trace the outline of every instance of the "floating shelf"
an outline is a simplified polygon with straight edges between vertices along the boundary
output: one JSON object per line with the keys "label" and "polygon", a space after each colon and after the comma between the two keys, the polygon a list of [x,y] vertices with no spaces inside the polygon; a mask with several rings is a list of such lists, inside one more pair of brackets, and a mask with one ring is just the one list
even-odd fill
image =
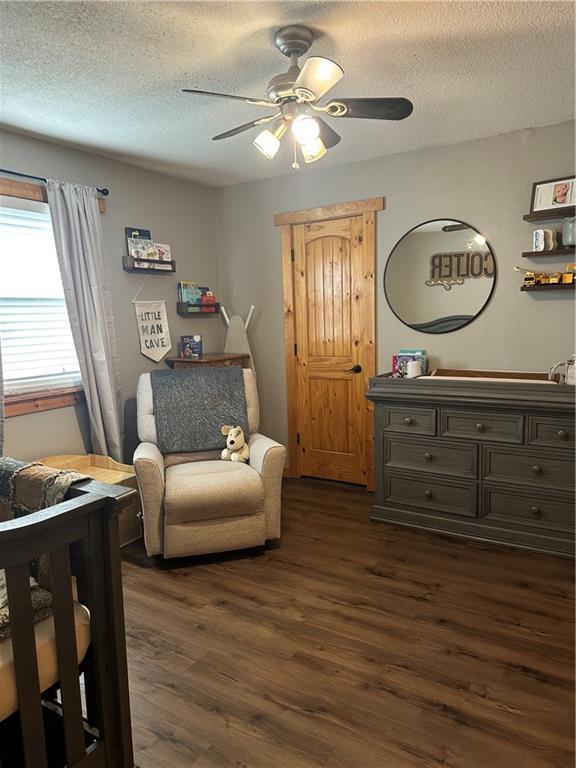
{"label": "floating shelf", "polygon": [[545,257],[563,257],[573,255],[576,253],[576,248],[573,244],[568,246],[563,246],[559,247],[554,250],[535,251],[525,252],[522,253],[522,257],[526,258]]}
{"label": "floating shelf", "polygon": [[[176,261],[174,260],[169,261],[148,259],[133,257],[127,255],[123,257],[123,267],[124,271],[146,275],[147,274],[172,274],[176,272]],[[170,269],[162,269],[149,265],[170,265]],[[145,267],[137,267],[135,263],[142,263],[148,265]]]}
{"label": "floating shelf", "polygon": [[564,284],[560,283],[554,284],[533,285],[531,286],[522,285],[520,290],[526,292],[532,292],[548,290],[572,290],[576,287],[576,283],[570,283]]}
{"label": "floating shelf", "polygon": [[219,315],[221,310],[221,306],[219,302],[212,305],[199,305],[182,302],[177,302],[177,314],[182,317],[190,318],[207,317]]}
{"label": "floating shelf", "polygon": [[571,218],[575,216],[576,212],[576,205],[563,208],[563,210],[543,211],[527,214],[523,216],[523,220],[527,222],[538,222],[561,221],[566,218]]}

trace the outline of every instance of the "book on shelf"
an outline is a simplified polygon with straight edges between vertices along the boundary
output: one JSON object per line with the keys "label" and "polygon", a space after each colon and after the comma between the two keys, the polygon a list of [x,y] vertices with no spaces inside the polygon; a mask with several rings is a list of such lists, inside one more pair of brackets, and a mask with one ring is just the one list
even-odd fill
{"label": "book on shelf", "polygon": [[178,345],[179,351],[179,356],[190,358],[198,358],[202,357],[203,350],[202,337],[200,334],[193,334],[180,337],[180,344]]}
{"label": "book on shelf", "polygon": [[130,254],[128,243],[128,239],[141,239],[151,241],[151,231],[146,229],[130,227],[125,227],[125,236],[127,244],[127,253]]}
{"label": "book on shelf", "polygon": [[137,259],[153,260],[157,258],[157,253],[154,242],[152,240],[141,238],[128,238],[127,242],[128,246],[128,254],[132,259],[139,260]]}
{"label": "book on shelf", "polygon": [[180,302],[189,303],[193,301],[193,296],[195,295],[195,291],[197,287],[197,283],[189,281],[180,281],[177,286],[178,294],[178,299]]}
{"label": "book on shelf", "polygon": [[157,256],[156,258],[161,261],[171,262],[172,258],[171,253],[171,248],[169,244],[154,243],[155,248]]}
{"label": "book on shelf", "polygon": [[178,300],[182,303],[188,304],[190,306],[197,306],[216,305],[216,300],[214,294],[207,286],[199,286],[197,283],[189,281],[180,281],[177,286],[178,296]]}

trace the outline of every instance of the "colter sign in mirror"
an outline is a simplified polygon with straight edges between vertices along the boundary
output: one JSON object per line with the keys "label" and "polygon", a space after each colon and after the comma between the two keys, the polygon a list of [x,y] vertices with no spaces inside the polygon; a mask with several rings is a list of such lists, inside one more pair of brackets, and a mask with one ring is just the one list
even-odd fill
{"label": "colter sign in mirror", "polygon": [[384,287],[387,300],[393,312],[403,323],[416,330],[428,333],[444,333],[456,330],[473,321],[482,311],[491,297],[496,282],[496,265],[493,252],[484,236],[468,224],[457,220],[439,219],[420,224],[405,234],[394,247],[387,262],[384,277]]}

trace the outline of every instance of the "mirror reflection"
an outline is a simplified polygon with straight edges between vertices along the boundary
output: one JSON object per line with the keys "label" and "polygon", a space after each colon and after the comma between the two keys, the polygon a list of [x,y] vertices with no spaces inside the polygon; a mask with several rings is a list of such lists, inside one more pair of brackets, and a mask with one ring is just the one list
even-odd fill
{"label": "mirror reflection", "polygon": [[428,333],[443,333],[453,331],[465,326],[477,317],[488,303],[495,285],[496,269],[494,255],[484,236],[477,230],[466,223],[451,219],[442,219],[425,222],[412,229],[401,238],[392,251],[387,263],[384,278],[384,287],[387,300],[392,310],[401,321],[413,329]]}

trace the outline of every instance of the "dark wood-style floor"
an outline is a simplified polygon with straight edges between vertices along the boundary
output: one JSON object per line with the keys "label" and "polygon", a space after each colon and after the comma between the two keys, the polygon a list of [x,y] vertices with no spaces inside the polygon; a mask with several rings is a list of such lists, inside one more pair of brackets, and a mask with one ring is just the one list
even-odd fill
{"label": "dark wood-style floor", "polygon": [[572,564],[567,560],[501,549],[368,522],[371,495],[347,486],[304,480],[284,483],[284,533],[281,548],[248,557],[179,562],[159,569],[124,562],[124,579],[134,738],[137,763],[143,768],[563,768],[572,768],[573,681],[573,633]]}

